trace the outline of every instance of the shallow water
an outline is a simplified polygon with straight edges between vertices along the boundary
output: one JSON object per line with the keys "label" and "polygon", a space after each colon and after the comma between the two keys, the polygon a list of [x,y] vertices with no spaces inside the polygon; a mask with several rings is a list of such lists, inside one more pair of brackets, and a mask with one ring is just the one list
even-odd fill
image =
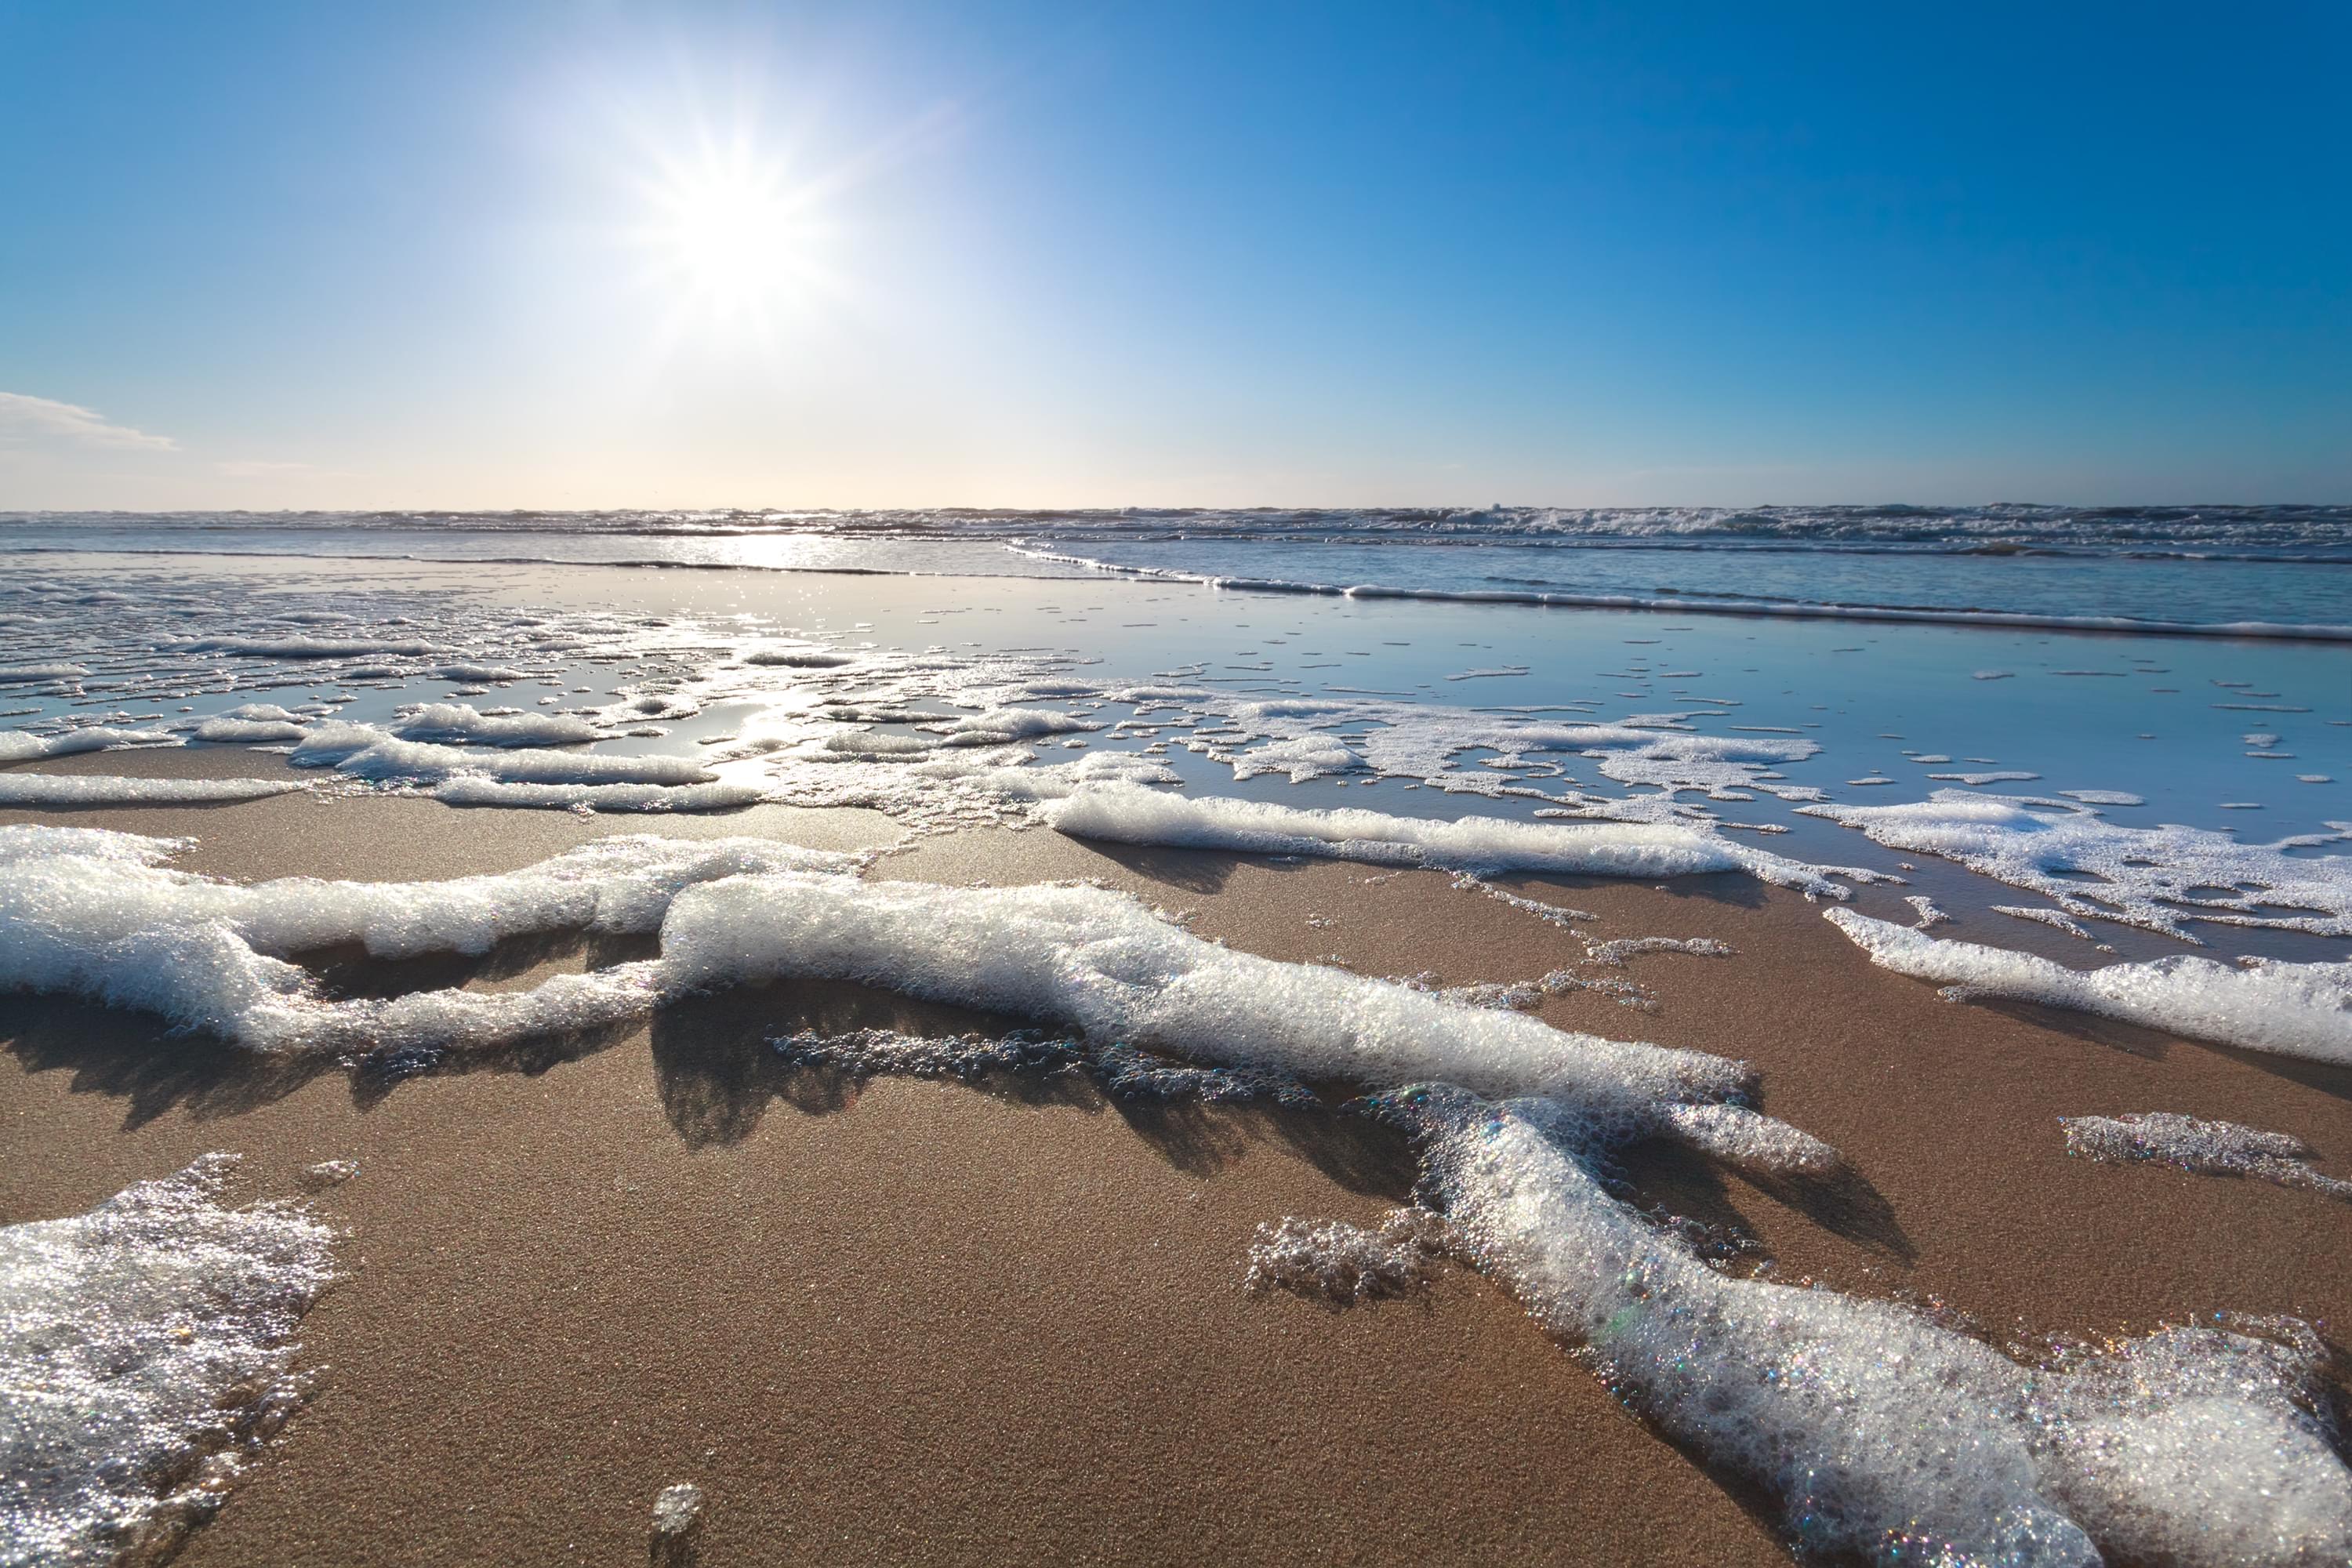
{"label": "shallow water", "polygon": [[2094,509],[2002,506],[1949,509],[1903,507],[1566,510],[1539,508],[1431,510],[808,512],[0,514],[0,552],[185,552],[1061,576],[1099,569],[1238,581],[1292,590],[1364,590],[1444,596],[1683,599],[1766,613],[1934,615],[2298,629],[2305,634],[2352,638],[2352,507]]}
{"label": "shallow water", "polygon": [[1059,546],[1071,556],[1125,570],[1313,590],[1560,601],[1622,597],[1648,604],[1696,601],[1713,610],[1831,615],[1914,614],[1955,619],[1998,616],[2066,621],[2132,621],[2168,626],[2294,627],[2309,635],[2352,636],[2352,563],[2195,559],[2128,555],[1987,555],[1921,551],[1728,544],[1710,549],[1525,540],[1463,542],[1443,546],[1402,542],[1220,541],[1077,542]]}
{"label": "shallow water", "polygon": [[[99,721],[184,737],[203,717],[258,700],[386,726],[413,703],[446,700],[593,718],[598,752],[695,757],[732,781],[767,782],[761,761],[729,752],[774,714],[864,691],[897,708],[863,727],[909,746],[936,744],[920,724],[1000,702],[1076,714],[1092,729],[1032,740],[1039,764],[1118,754],[1167,769],[1188,791],[1306,806],[1354,805],[1407,817],[1532,816],[1570,795],[1625,807],[1660,797],[1578,747],[1497,756],[1481,727],[1637,723],[1666,735],[1818,750],[1675,794],[1676,811],[1780,831],[1749,840],[1797,858],[1897,871],[1968,924],[1968,936],[2086,964],[2102,957],[2095,944],[1986,910],[2036,902],[1932,858],[1888,850],[1801,808],[1918,802],[1943,791],[2087,809],[2121,826],[2185,824],[2252,845],[2334,834],[2352,807],[2352,645],[2275,638],[2100,634],[1975,625],[1884,624],[1423,599],[1260,594],[1165,579],[951,575],[992,542],[792,534],[751,542],[873,563],[877,549],[919,576],[518,563],[431,566],[323,555],[43,553],[38,570],[0,575],[1,665],[36,670],[61,659],[90,673],[0,687],[11,725],[40,732]],[[736,650],[774,637],[799,637],[873,664],[873,679],[740,667]],[[2341,958],[2341,940],[2197,925],[2220,952]],[[435,651],[390,658],[284,658],[192,646],[265,647],[321,636]],[[1265,725],[1339,749],[1345,766],[1251,773]],[[209,534],[283,551],[318,528],[215,526]],[[528,668],[525,680],[468,681],[433,674],[467,660]],[[2098,939],[2125,955],[2147,956],[2178,944],[2103,924]],[[1380,744],[1403,726],[1425,732],[1412,767],[1381,763]],[[634,543],[640,535],[531,529],[529,542]],[[1118,693],[1141,682],[1200,697],[1142,710]],[[1287,722],[1235,711],[1268,700],[1328,706]],[[1859,906],[1892,918],[1905,912],[1894,891],[1862,889]],[[412,531],[385,525],[337,538],[398,541]],[[2284,851],[2314,861],[2341,851],[2323,842]]]}

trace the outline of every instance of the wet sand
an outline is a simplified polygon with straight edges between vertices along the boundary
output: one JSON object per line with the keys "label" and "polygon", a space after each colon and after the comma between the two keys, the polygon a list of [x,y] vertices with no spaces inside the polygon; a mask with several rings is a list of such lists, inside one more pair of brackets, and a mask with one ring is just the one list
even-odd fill
{"label": "wet sand", "polygon": [[[470,1071],[381,1084],[165,1037],[152,1021],[43,999],[0,999],[1,1221],[70,1214],[214,1148],[244,1152],[252,1194],[287,1194],[312,1161],[348,1156],[362,1173],[313,1201],[350,1232],[343,1280],[303,1322],[304,1364],[324,1369],[320,1394],[179,1560],[218,1564],[643,1561],[652,1495],[679,1479],[706,1490],[705,1564],[871,1561],[1763,1563],[1787,1560],[1768,1529],[1691,1459],[1649,1433],[1496,1288],[1453,1268],[1425,1298],[1341,1310],[1239,1289],[1255,1226],[1286,1214],[1370,1220],[1407,1194],[1410,1151],[1354,1118],[1193,1107],[1144,1113],[1054,1081],[867,1084],[778,1068],[764,1038],[806,1024],[947,1029],[989,1021],[838,984],[743,991],[664,1011],[646,1029],[527,1051]],[[1633,958],[1655,1013],[1580,992],[1541,1005],[1556,1025],[1745,1057],[1762,1069],[1767,1109],[1843,1148],[1859,1174],[1833,1187],[1765,1189],[1664,1149],[1628,1161],[1638,1198],[1750,1237],[1786,1278],[1940,1297],[1996,1337],[2126,1332],[2226,1309],[2340,1321],[2352,1299],[2341,1205],[2305,1192],[2065,1158],[2057,1116],[2167,1109],[2296,1132],[2352,1174],[2352,1074],[2047,1011],[1950,1005],[1927,986],[1875,970],[1801,897],[1723,876],[1657,884],[1524,879],[1515,889],[1596,912],[1595,937],[1717,936],[1737,954]],[[1042,832],[990,831],[923,840],[870,873],[956,883],[1094,877],[1197,915],[1193,930],[1279,959],[1339,958],[1369,975],[1437,972],[1446,983],[1531,978],[1581,956],[1574,936],[1434,874],[1081,844]],[[427,801],[284,798],[230,806],[0,816],[197,837],[183,865],[223,875],[441,876],[511,868],[613,831],[761,833],[835,848],[888,843],[896,829],[872,814],[774,809],[690,820],[455,810]],[[634,952],[562,940],[393,967],[323,954],[346,985],[515,984]],[[278,764],[244,752],[190,751],[58,760],[44,771],[262,773]]]}

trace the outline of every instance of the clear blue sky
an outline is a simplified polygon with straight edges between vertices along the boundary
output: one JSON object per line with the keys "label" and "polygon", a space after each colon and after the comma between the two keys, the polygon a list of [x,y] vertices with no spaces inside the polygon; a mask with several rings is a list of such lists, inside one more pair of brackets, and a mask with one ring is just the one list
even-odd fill
{"label": "clear blue sky", "polygon": [[2319,500],[2352,499],[2352,6],[1059,5],[218,4],[13,0],[0,16],[0,507],[1210,504]]}

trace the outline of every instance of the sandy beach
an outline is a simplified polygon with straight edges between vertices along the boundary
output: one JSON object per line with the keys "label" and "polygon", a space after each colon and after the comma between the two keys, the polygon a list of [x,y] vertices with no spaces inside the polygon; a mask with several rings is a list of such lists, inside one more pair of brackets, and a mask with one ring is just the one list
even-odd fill
{"label": "sandy beach", "polygon": [[0,94],[24,156],[0,162],[0,1568],[757,1568],[796,1563],[1912,1568],[2352,1568],[2352,238],[2340,214],[2352,7],[2290,5],[2264,16],[1729,6],[986,6],[793,1],[203,7],[128,0],[0,11]]}
{"label": "sandy beach", "polygon": [[[1343,1310],[1241,1286],[1255,1227],[1286,1215],[1369,1222],[1410,1195],[1414,1159],[1398,1134],[1358,1117],[1219,1106],[1118,1106],[1067,1079],[865,1082],[782,1065],[765,1039],[803,1026],[943,1032],[1005,1023],[843,984],[744,989],[662,1010],[650,1025],[397,1081],[268,1059],[72,1002],[5,998],[0,1222],[67,1215],[214,1149],[242,1152],[245,1194],[288,1195],[315,1161],[354,1159],[360,1173],[310,1201],[345,1232],[345,1277],[301,1324],[319,1392],[178,1561],[223,1564],[642,1561],[654,1493],[692,1480],[708,1497],[702,1563],[1081,1561],[1718,1563],[1785,1561],[1765,1511],[1646,1428],[1498,1288],[1452,1264],[1426,1294]],[[1714,937],[1731,956],[1638,955],[1622,973],[1655,994],[1652,1012],[1589,990],[1544,999],[1538,1016],[1559,1026],[1736,1056],[1761,1069],[1764,1109],[1843,1150],[1850,1179],[1761,1186],[1661,1146],[1625,1159],[1633,1201],[1703,1223],[1739,1260],[1860,1294],[1933,1298],[1999,1342],[2126,1334],[2225,1310],[2340,1323],[2352,1299],[2336,1205],[2313,1193],[2067,1158],[2058,1117],[2166,1109],[2295,1132],[2352,1173],[2352,1073],[2042,1010],[1955,1004],[1870,963],[1800,895],[1720,875],[1669,882],[1514,878],[1514,890],[1593,912],[1584,935]],[[1087,844],[1035,829],[932,836],[877,861],[866,875],[963,885],[1092,878],[1193,918],[1194,931],[1266,956],[1459,984],[1536,977],[1579,956],[1572,935],[1436,873]],[[222,877],[432,878],[514,868],[611,832],[754,835],[824,847],[871,847],[899,837],[878,815],[793,810],[631,819],[297,795],[222,807],[11,813],[5,817],[194,837],[180,866]],[[336,952],[311,960],[347,994],[444,985],[507,988],[644,952],[643,942],[559,940],[390,965]],[[198,749],[58,760],[45,770],[269,777],[274,758]]]}

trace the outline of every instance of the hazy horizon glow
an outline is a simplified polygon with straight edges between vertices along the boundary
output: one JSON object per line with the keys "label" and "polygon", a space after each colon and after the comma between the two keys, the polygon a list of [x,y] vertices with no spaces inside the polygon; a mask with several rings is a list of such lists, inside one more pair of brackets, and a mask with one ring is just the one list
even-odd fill
{"label": "hazy horizon glow", "polygon": [[0,510],[703,508],[2337,501],[2352,495],[2352,132],[2331,105],[2352,41],[2347,12],[2290,4],[2251,17],[2142,6],[1768,17],[1726,5],[1669,18],[1634,5],[1462,13],[1411,7],[672,6],[533,0],[499,7],[85,6],[41,0],[0,15],[0,84],[24,129],[0,162]]}

